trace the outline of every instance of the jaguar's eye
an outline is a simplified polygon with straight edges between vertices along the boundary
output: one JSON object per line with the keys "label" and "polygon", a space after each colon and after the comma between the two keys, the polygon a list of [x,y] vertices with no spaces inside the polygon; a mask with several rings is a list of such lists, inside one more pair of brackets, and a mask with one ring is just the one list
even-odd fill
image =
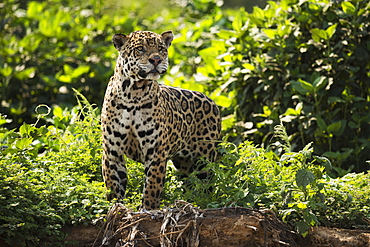
{"label": "jaguar's eye", "polygon": [[160,52],[167,50],[162,46],[159,46],[158,49],[159,53]]}
{"label": "jaguar's eye", "polygon": [[143,46],[139,46],[135,49],[138,51],[143,52],[144,51],[144,47]]}

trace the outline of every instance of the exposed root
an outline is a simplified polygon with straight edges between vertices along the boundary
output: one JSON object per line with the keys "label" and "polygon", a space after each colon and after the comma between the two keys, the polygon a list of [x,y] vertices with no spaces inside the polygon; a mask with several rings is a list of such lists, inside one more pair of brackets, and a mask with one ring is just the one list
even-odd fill
{"label": "exposed root", "polygon": [[277,219],[271,211],[261,211],[237,207],[237,208],[208,209],[204,210],[195,207],[191,204],[183,201],[178,201],[171,207],[166,207],[161,210],[134,212],[120,204],[113,205],[108,214],[104,230],[103,239],[100,245],[93,245],[103,247],[125,247],[132,246],[139,247],[143,246],[168,247],[175,247],[179,246],[184,247],[213,246],[211,247],[224,246],[296,246],[293,236],[296,236],[286,225]]}

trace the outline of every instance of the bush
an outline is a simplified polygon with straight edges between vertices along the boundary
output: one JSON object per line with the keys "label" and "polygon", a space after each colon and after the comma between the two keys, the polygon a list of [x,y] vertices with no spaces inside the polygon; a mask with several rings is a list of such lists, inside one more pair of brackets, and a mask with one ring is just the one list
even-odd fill
{"label": "bush", "polygon": [[77,5],[74,1],[54,1],[50,2],[28,1],[24,4],[16,0],[6,0],[5,4],[0,4],[0,12],[2,19],[0,30],[1,39],[0,60],[0,87],[2,103],[2,113],[11,117],[13,124],[7,124],[8,128],[18,127],[25,121],[29,123],[34,122],[36,115],[33,111],[39,104],[55,105],[72,108],[75,103],[72,87],[84,93],[90,102],[101,105],[105,89],[109,78],[112,74],[116,51],[112,46],[110,40],[113,34],[123,29],[129,32],[133,30],[133,26],[137,22],[127,13],[123,13],[128,18],[109,17],[99,6],[104,5],[100,0],[79,1]]}
{"label": "bush", "polygon": [[352,170],[359,171],[368,169],[366,162],[370,146],[368,138],[370,126],[369,101],[368,96],[370,92],[368,72],[369,50],[367,39],[369,35],[369,1],[332,2],[324,0],[310,1],[283,0],[279,2],[269,2],[264,11],[256,6],[251,14],[242,9],[235,11],[220,9],[221,1],[190,0],[175,4],[159,3],[164,5],[155,14],[143,7],[145,3],[112,7],[97,0],[83,1],[76,5],[69,1],[53,4],[42,2],[19,2],[15,0],[8,0],[0,9],[4,20],[0,29],[1,38],[0,60],[0,85],[2,97],[2,112],[14,121],[5,125],[9,128],[18,127],[23,121],[34,122],[36,114],[32,111],[40,104],[57,105],[71,108],[74,104],[72,87],[85,95],[90,102],[101,105],[106,84],[112,74],[116,52],[110,41],[112,33],[127,33],[139,29],[161,32],[172,28],[176,35],[170,54],[171,70],[163,79],[166,84],[188,88],[207,93],[223,108],[225,135],[237,144],[243,142],[246,138],[267,147],[273,132],[273,127],[283,121],[291,138],[292,146],[298,150],[303,148],[307,143],[312,142],[317,153],[331,158],[338,176]]}
{"label": "bush", "polygon": [[[39,115],[52,125],[38,127],[24,123],[18,131],[0,128],[1,151],[0,156],[0,237],[12,246],[48,246],[52,240],[54,246],[64,246],[64,239],[60,232],[61,226],[80,223],[90,223],[104,216],[110,203],[105,200],[105,188],[100,172],[101,154],[101,138],[98,109],[87,102],[86,98],[76,92],[79,98],[78,105],[69,111],[56,107],[52,109],[53,115]],[[185,200],[203,208],[237,206],[272,209],[280,218],[296,227],[297,231],[305,235],[310,226],[320,224],[329,226],[366,227],[365,220],[370,217],[368,207],[370,203],[368,179],[370,174],[348,174],[341,178],[333,179],[326,175],[330,168],[330,163],[326,158],[315,156],[311,143],[298,152],[293,152],[289,138],[283,126],[276,126],[275,133],[277,149],[283,149],[283,156],[248,142],[238,145],[227,142],[220,144],[221,161],[209,164],[206,168],[213,175],[207,180],[199,180],[196,173],[191,174],[187,180],[178,180],[178,175],[170,162],[168,167],[162,205],[168,205],[176,200]],[[135,210],[141,203],[144,176],[143,165],[129,160],[127,166],[129,180],[126,198],[123,204]],[[7,120],[1,117],[0,123],[4,124]]]}
{"label": "bush", "polygon": [[342,174],[343,169],[361,171],[369,168],[365,161],[369,159],[370,113],[369,59],[370,48],[368,44],[370,14],[369,1],[293,1],[283,0],[279,2],[270,2],[264,10],[256,7],[251,15],[241,10],[236,13],[229,30],[221,29],[216,32],[218,39],[212,41],[212,45],[200,52],[204,62],[198,71],[208,78],[208,82],[214,86],[215,92],[233,99],[231,106],[223,111],[230,114],[224,124],[234,130],[234,139],[250,139],[268,146],[275,126],[283,120],[291,137],[293,147],[299,150],[312,141],[316,152],[330,158],[335,165],[338,174]]}
{"label": "bush", "polygon": [[[21,125],[19,131],[0,129],[0,141],[1,145],[0,162],[0,237],[13,246],[49,246],[48,237],[60,235],[59,229],[65,224],[90,223],[95,219],[100,218],[107,210],[109,203],[104,200],[105,189],[100,170],[101,154],[100,129],[98,119],[97,109],[88,104],[83,108],[81,103],[70,112],[64,111],[57,107],[53,109],[54,117],[47,119],[56,125],[36,127],[28,124]],[[63,238],[58,239],[62,247]],[[2,124],[6,121],[2,116]]]}
{"label": "bush", "polygon": [[296,231],[305,236],[311,226],[319,225],[351,228],[356,227],[367,228],[367,220],[370,216],[368,206],[370,199],[368,192],[369,188],[368,180],[370,174],[348,174],[342,178],[334,179],[327,175],[332,167],[328,159],[315,155],[311,143],[298,152],[293,152],[288,136],[283,126],[279,125],[275,127],[275,137],[279,143],[279,148],[284,149],[284,154],[279,156],[273,152],[256,146],[250,142],[244,142],[237,147],[231,143],[222,143],[220,149],[222,156],[220,162],[210,163],[205,169],[214,175],[208,180],[199,180],[194,172],[189,178],[189,184],[193,185],[191,189],[184,189],[176,183],[170,182],[168,190],[173,199],[181,199],[193,203],[202,208],[215,208],[235,206],[241,206],[250,208],[269,209],[275,212],[279,218],[295,227]]}

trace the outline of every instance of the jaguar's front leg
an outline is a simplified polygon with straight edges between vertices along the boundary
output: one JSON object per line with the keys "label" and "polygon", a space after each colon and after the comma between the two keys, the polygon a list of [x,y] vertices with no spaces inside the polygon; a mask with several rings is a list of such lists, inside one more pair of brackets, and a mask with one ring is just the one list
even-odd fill
{"label": "jaguar's front leg", "polygon": [[143,209],[151,210],[159,208],[161,195],[164,187],[166,171],[166,160],[157,159],[153,159],[145,163],[145,172],[146,178],[144,188],[142,201],[142,205]]}
{"label": "jaguar's front leg", "polygon": [[125,161],[123,155],[118,155],[117,151],[106,151],[110,149],[105,148],[103,153],[102,162],[102,170],[103,176],[107,189],[111,191],[107,195],[107,199],[110,200],[117,199],[121,202],[123,200],[125,195],[127,182],[127,175]]}

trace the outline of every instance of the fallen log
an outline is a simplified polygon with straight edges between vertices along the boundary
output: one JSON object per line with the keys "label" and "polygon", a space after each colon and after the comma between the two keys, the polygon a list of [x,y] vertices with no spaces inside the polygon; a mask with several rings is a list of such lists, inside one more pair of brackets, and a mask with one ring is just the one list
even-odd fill
{"label": "fallen log", "polygon": [[231,246],[236,247],[249,246],[247,247],[260,246],[266,247],[275,246],[297,246],[295,239],[298,236],[290,230],[289,226],[279,221],[272,211],[268,210],[257,210],[238,207],[215,209],[200,209],[187,202],[178,201],[171,207],[166,207],[160,210],[134,212],[120,204],[113,205],[108,214],[103,233],[103,239],[100,243],[96,243],[92,246],[109,247],[115,247],[119,246],[126,247],[130,246],[141,247],[147,246],[174,247],[180,246],[193,247],[224,247]]}

